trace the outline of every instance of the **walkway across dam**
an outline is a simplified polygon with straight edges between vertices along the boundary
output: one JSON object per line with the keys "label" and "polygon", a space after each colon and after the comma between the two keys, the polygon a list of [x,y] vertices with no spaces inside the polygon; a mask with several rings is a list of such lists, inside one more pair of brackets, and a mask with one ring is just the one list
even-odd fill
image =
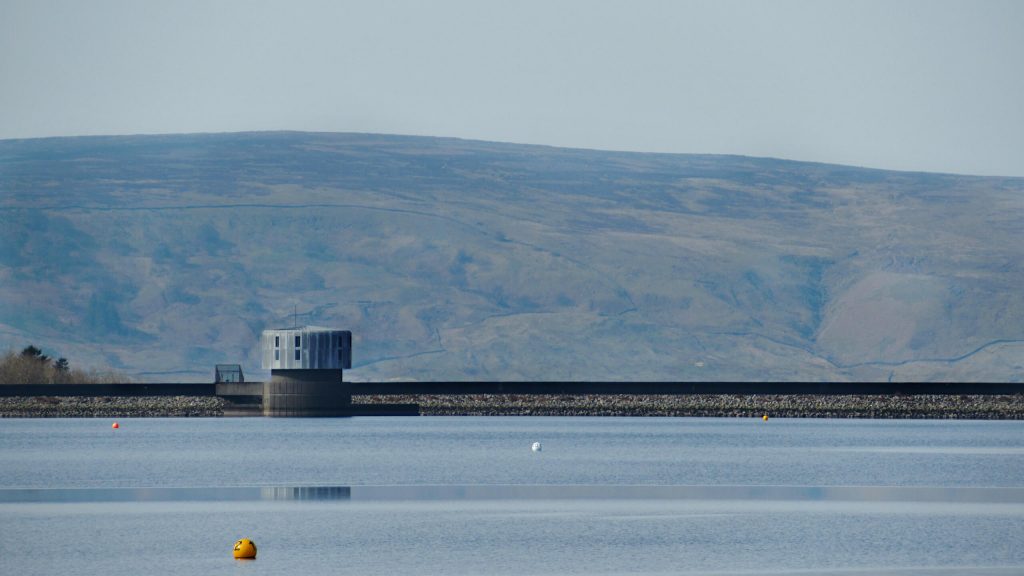
{"label": "walkway across dam", "polygon": [[[870,383],[834,382],[592,382],[570,381],[534,382],[520,381],[449,381],[445,382],[352,382],[351,395],[419,395],[442,394],[450,395],[501,394],[548,395],[609,394],[648,394],[683,395],[688,394],[771,395],[919,395],[923,394],[990,395],[1024,394],[1024,383]],[[262,397],[263,382],[238,383],[136,383],[114,384],[16,384],[0,385],[0,396],[219,396],[229,398]]]}

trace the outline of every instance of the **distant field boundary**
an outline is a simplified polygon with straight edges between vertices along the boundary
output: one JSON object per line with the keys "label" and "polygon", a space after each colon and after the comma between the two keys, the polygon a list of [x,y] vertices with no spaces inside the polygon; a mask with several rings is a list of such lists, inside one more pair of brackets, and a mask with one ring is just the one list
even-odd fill
{"label": "distant field boundary", "polygon": [[[740,382],[467,382],[414,382],[352,383],[354,396],[375,395],[440,395],[510,394],[529,395],[619,395],[623,394],[640,395],[946,395],[1003,395],[1024,394],[1024,383],[896,383]],[[218,396],[216,384],[190,383],[129,383],[125,384],[22,384],[0,385],[0,397],[37,396],[70,397],[109,396]],[[259,396],[263,383],[251,382],[231,386],[243,389],[220,392],[220,396]]]}

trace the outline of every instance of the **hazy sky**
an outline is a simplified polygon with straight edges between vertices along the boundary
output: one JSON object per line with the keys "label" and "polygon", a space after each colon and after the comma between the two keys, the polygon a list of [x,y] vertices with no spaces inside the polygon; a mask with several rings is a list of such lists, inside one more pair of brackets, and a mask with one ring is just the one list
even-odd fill
{"label": "hazy sky", "polygon": [[0,0],[0,138],[70,135],[270,130],[349,131],[431,135],[618,150],[744,154],[901,169],[1024,176],[1024,1],[732,2],[553,0],[366,2],[316,1]]}

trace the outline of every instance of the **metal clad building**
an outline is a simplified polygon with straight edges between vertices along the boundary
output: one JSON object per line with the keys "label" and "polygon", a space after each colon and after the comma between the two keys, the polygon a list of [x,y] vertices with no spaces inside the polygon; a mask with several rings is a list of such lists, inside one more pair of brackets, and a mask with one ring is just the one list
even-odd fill
{"label": "metal clad building", "polygon": [[288,329],[269,329],[262,332],[260,346],[261,364],[264,369],[271,369],[271,380],[263,384],[263,414],[267,416],[290,417],[351,416],[351,385],[343,382],[343,369],[351,369],[351,332],[319,327],[308,326]]}
{"label": "metal clad building", "polygon": [[351,332],[319,327],[310,326],[288,329],[270,329],[262,331],[261,340],[261,364],[263,369],[284,370],[351,369]]}

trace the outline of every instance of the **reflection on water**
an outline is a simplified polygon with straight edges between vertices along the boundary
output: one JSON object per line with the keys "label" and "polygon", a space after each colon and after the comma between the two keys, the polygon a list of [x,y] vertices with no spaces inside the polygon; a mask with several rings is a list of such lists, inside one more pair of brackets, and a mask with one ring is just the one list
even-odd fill
{"label": "reflection on water", "polygon": [[356,501],[517,500],[749,500],[774,501],[913,502],[984,503],[1024,503],[1024,488],[1003,487],[917,487],[863,486],[667,486],[637,485],[383,485],[379,486],[306,486],[139,488],[27,489],[0,489],[0,503],[63,502],[246,501]]}
{"label": "reflection on water", "polygon": [[411,486],[357,486],[352,488],[352,500],[535,500],[553,499],[622,500],[748,500],[900,502],[1024,503],[1024,488],[934,487],[901,487],[861,486],[854,487],[776,486],[660,486],[638,485],[458,485]]}
{"label": "reflection on water", "polygon": [[13,503],[44,502],[53,503],[98,502],[156,502],[179,501],[249,501],[272,500],[348,500],[350,496],[350,488],[346,486],[301,486],[299,487],[201,487],[179,488],[92,488],[70,489],[0,489],[0,503]]}
{"label": "reflection on water", "polygon": [[260,487],[260,500],[315,500],[319,501],[330,500],[350,500],[351,490],[349,486],[301,486],[297,487]]}

